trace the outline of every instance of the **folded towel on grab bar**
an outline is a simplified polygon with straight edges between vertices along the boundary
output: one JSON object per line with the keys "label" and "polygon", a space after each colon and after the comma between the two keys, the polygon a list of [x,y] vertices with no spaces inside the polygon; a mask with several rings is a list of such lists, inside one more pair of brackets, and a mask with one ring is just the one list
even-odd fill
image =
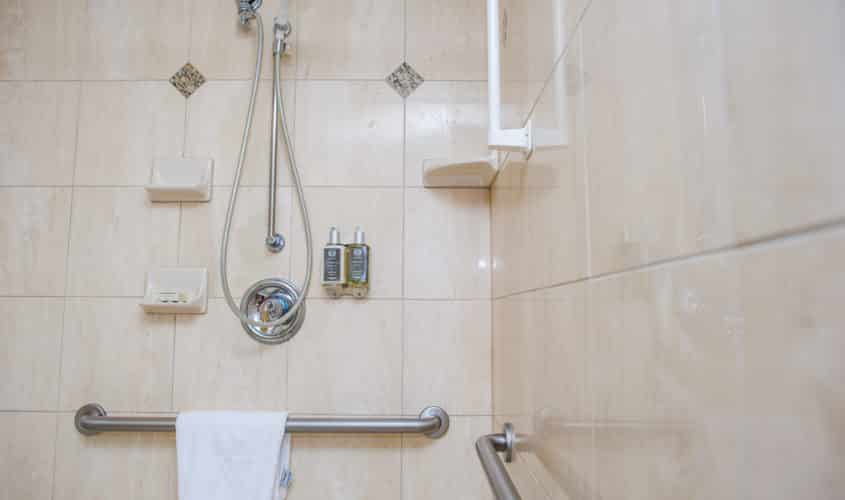
{"label": "folded towel on grab bar", "polygon": [[176,423],[178,478],[178,499],[183,500],[280,500],[286,498],[290,478],[290,436],[284,432],[288,413],[274,412],[214,412],[184,412],[179,414]]}

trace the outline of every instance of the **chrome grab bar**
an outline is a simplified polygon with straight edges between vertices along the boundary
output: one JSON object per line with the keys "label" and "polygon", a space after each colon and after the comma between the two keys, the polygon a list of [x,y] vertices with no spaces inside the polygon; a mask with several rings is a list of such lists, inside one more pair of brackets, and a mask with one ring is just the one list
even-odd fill
{"label": "chrome grab bar", "polygon": [[506,422],[502,433],[483,436],[476,441],[476,450],[482,466],[497,500],[522,500],[520,495],[498,454],[500,452],[505,453],[505,462],[512,462],[515,436],[512,424]]}
{"label": "chrome grab bar", "polygon": [[[388,434],[397,433],[422,434],[433,439],[443,436],[449,429],[449,417],[446,411],[439,407],[429,406],[422,411],[418,417],[380,418],[363,417],[347,418],[325,417],[288,417],[285,430],[290,433],[359,433]],[[94,435],[104,432],[175,432],[176,416],[147,417],[135,416],[109,416],[102,406],[94,402],[80,407],[75,416],[75,424],[78,431],[85,435]]]}

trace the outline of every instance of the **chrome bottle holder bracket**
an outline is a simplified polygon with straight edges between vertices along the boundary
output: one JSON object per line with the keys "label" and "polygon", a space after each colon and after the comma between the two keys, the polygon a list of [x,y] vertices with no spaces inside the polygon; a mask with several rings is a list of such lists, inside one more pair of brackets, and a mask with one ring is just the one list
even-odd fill
{"label": "chrome bottle holder bracket", "polygon": [[[250,319],[264,321],[275,321],[282,317],[299,298],[301,294],[300,290],[289,280],[278,278],[269,278],[258,282],[253,285],[244,293],[241,303],[241,312]],[[267,328],[254,326],[242,321],[243,328],[253,339],[266,344],[276,344],[283,343],[291,339],[299,330],[304,322],[306,311],[306,305],[304,301],[290,319],[275,327]]]}

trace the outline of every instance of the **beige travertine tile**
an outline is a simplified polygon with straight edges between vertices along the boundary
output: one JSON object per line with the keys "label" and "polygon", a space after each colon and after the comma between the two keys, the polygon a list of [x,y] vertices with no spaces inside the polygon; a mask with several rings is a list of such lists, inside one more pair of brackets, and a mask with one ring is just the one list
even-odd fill
{"label": "beige travertine tile", "polygon": [[385,82],[315,81],[299,81],[296,92],[296,115],[297,131],[295,141],[295,149],[305,185],[352,186],[402,186],[403,112],[402,100]]}
{"label": "beige travertine tile", "polygon": [[407,3],[407,61],[427,80],[487,80],[486,21],[486,3],[472,0],[412,0]]}
{"label": "beige travertine tile", "polygon": [[30,295],[59,296],[64,294],[66,262],[71,202],[71,188],[1,188],[0,193],[0,255],[4,256],[0,265],[0,295]]}
{"label": "beige travertine tile", "polygon": [[401,302],[393,300],[357,301],[348,300],[340,301],[312,299],[307,303],[307,316],[302,329],[290,343],[288,390],[289,406],[292,412],[365,414],[370,415],[399,414],[401,410],[401,331],[402,325]]}
{"label": "beige travertine tile", "polygon": [[[245,187],[240,189],[230,236],[228,265],[229,269],[228,277],[232,293],[238,296],[255,282],[268,277],[288,278],[293,248],[301,244],[299,238],[292,235],[290,227],[292,190],[288,188],[277,188],[277,230],[286,238],[286,247],[281,253],[275,254],[268,251],[265,245],[267,226],[268,189],[264,187]],[[223,297],[219,268],[221,238],[227,210],[231,188],[217,187],[213,189],[212,201],[206,203],[182,203],[182,228],[180,234],[179,264],[183,266],[207,267],[209,278],[209,297]]]}
{"label": "beige travertine tile", "polygon": [[405,303],[404,324],[404,397],[403,410],[405,414],[415,415],[426,406],[434,405],[440,406],[455,414],[489,414],[491,410],[491,314],[489,301],[409,301]]}
{"label": "beige travertine tile", "polygon": [[[709,22],[718,24],[709,29],[721,31],[724,96],[731,143],[730,167],[735,173],[729,184],[734,205],[737,239],[744,240],[812,225],[818,222],[842,217],[845,212],[845,200],[841,195],[845,180],[842,167],[845,145],[841,139],[845,128],[845,60],[842,56],[842,42],[845,32],[841,2],[837,0],[816,0],[811,7],[792,2],[755,0],[748,2],[734,2],[720,10],[721,18]],[[788,33],[803,33],[799,38]]]}
{"label": "beige travertine tile", "polygon": [[65,414],[59,424],[56,459],[55,500],[102,500],[122,498],[177,500],[177,472],[175,438],[175,433],[110,433],[97,436],[86,436],[79,434],[72,424],[72,414]]}
{"label": "beige travertine tile", "polygon": [[405,186],[423,186],[423,168],[425,160],[458,161],[480,160],[488,157],[487,140],[488,119],[487,115],[486,84],[478,82],[427,82],[407,99],[406,110]]}
{"label": "beige travertine tile", "polygon": [[143,188],[75,188],[72,229],[69,257],[68,295],[143,296],[146,272],[149,268],[175,265],[177,256],[179,216],[179,205],[171,203],[150,203]]}
{"label": "beige travertine tile", "polygon": [[76,139],[76,130],[79,107],[79,83],[60,83],[32,82],[28,83],[0,83],[0,115],[11,118],[0,122],[0,150],[5,151],[0,157],[0,185],[72,185]]}
{"label": "beige travertine tile", "polygon": [[58,399],[60,341],[62,333],[62,318],[64,307],[62,299],[36,298],[2,298],[0,302],[0,359],[0,379],[4,380],[0,388],[0,410],[55,410]]}
{"label": "beige travertine tile", "polygon": [[293,28],[299,32],[296,50],[298,57],[297,77],[303,79],[383,79],[403,61],[403,2],[399,0],[376,0],[365,2],[351,2],[344,0],[312,0],[299,5],[298,25]]}
{"label": "beige travertine tile", "polygon": [[100,403],[110,411],[165,411],[171,409],[171,401],[174,319],[172,315],[145,314],[135,298],[69,298],[66,305],[62,359],[62,377],[60,395],[60,408],[74,411],[82,404],[93,401]]}
{"label": "beige travertine tile", "polygon": [[837,498],[845,494],[845,484],[841,472],[845,466],[845,390],[842,385],[845,375],[841,356],[845,349],[845,318],[841,299],[845,293],[845,233],[840,229],[831,233],[816,235],[762,247],[745,253],[736,259],[741,271],[743,315],[736,332],[745,339],[746,391],[744,401],[744,419],[741,423],[744,451],[742,475],[738,479],[741,483],[742,498]]}
{"label": "beige travertine tile", "polygon": [[602,496],[656,498],[742,498],[737,487],[745,472],[742,445],[743,400],[748,397],[744,383],[747,351],[743,327],[744,303],[740,295],[740,272],[735,255],[683,262],[675,265],[611,277],[591,284],[591,334],[595,341],[594,358],[598,425],[596,432],[598,486]]}
{"label": "beige travertine tile", "polygon": [[[839,91],[845,81],[845,65],[836,48],[842,32],[837,1],[822,1],[811,10],[789,3],[750,2],[717,10],[696,2],[653,2],[645,9],[622,2],[597,3],[585,19],[585,70],[587,74],[588,145],[593,272],[602,273],[800,229],[842,217],[845,209],[838,194],[845,182],[838,160],[845,152],[838,137],[845,126],[845,99]],[[786,31],[812,34],[795,43]]]}
{"label": "beige travertine tile", "polygon": [[421,436],[403,436],[403,456],[402,471],[403,485],[402,498],[410,500],[417,499],[446,498],[457,500],[469,500],[492,499],[493,495],[482,469],[479,464],[474,447],[475,440],[491,432],[491,417],[451,417],[448,434],[436,440]]}
{"label": "beige travertine tile", "polygon": [[52,499],[56,428],[56,415],[32,413],[9,413],[0,415],[0,446],[4,451],[0,456],[0,499],[5,500],[29,499],[36,500],[48,500]]}
{"label": "beige travertine tile", "polygon": [[[398,189],[320,188],[307,188],[305,192],[314,240],[313,251],[313,263],[314,267],[309,295],[315,297],[328,297],[321,285],[324,246],[328,240],[330,226],[335,226],[341,232],[342,243],[353,243],[355,227],[360,226],[365,233],[365,241],[371,248],[370,270],[371,274],[369,298],[402,298],[402,192]],[[303,283],[306,261],[303,229],[297,202],[292,201],[297,208],[292,213],[296,245],[289,248],[293,255],[293,275],[296,282]]]}
{"label": "beige travertine tile", "polygon": [[249,337],[223,299],[211,299],[206,315],[179,315],[176,320],[174,409],[182,411],[200,409],[275,410],[284,410],[287,405],[287,346],[261,344]]}
{"label": "beige travertine tile", "polygon": [[393,500],[400,497],[401,438],[397,436],[377,435],[297,435],[293,437],[292,470],[294,479],[289,494],[290,500]]}
{"label": "beige travertine tile", "polygon": [[81,45],[82,53],[79,57],[82,65],[82,78],[88,80],[138,80],[167,79],[181,67],[188,59],[190,24],[188,9],[188,0],[152,0],[143,2],[125,1],[88,0],[87,5],[85,31]]}
{"label": "beige travertine tile", "polygon": [[499,174],[491,190],[491,222],[493,258],[493,295],[499,297],[506,294],[573,281],[588,276],[588,243],[586,201],[586,175],[583,150],[586,128],[584,123],[582,74],[580,64],[580,44],[577,35],[572,42],[566,55],[557,65],[532,114],[536,151],[529,160],[512,157]]}
{"label": "beige travertine tile", "polygon": [[0,79],[19,80],[70,80],[79,79],[81,74],[81,45],[85,36],[86,18],[86,0],[33,0],[24,2],[3,2],[0,6],[0,30],[4,35],[0,40]]}
{"label": "beige travertine tile", "polygon": [[592,415],[592,392],[590,380],[589,347],[586,318],[586,285],[577,283],[569,285],[497,299],[493,303],[493,375],[494,409],[496,415],[539,416],[549,419],[589,419]]}
{"label": "beige travertine tile", "polygon": [[[190,0],[192,15],[190,56],[193,64],[209,79],[252,79],[255,67],[257,29],[255,21],[250,21],[248,27],[243,27],[240,23],[238,15],[237,4],[229,0]],[[278,15],[279,1],[266,2],[259,10],[264,24],[265,38],[262,67],[262,79],[272,79],[273,65],[272,55],[273,27],[274,16]],[[284,57],[280,73],[283,79],[295,78],[296,58],[298,50],[297,37],[302,29],[297,21],[296,12],[297,1],[289,1],[289,14],[293,28],[289,40],[290,47]]]}
{"label": "beige travertine tile", "polygon": [[181,158],[183,150],[185,99],[167,82],[92,82],[82,84],[82,91],[75,185],[146,185],[149,181],[154,158]]}
{"label": "beige travertine tile", "polygon": [[[584,71],[589,76],[585,88],[586,119],[589,126],[586,149],[590,181],[589,190],[593,273],[600,274],[674,256],[697,248],[708,240],[712,244],[728,241],[729,233],[724,231],[729,221],[715,204],[719,201],[711,190],[712,176],[701,177],[698,184],[687,187],[684,174],[705,166],[713,176],[724,168],[717,156],[724,151],[723,138],[712,135],[712,150],[701,152],[697,144],[683,145],[682,138],[698,125],[700,107],[692,108],[679,93],[689,80],[676,65],[673,56],[675,42],[668,24],[669,2],[661,0],[643,8],[622,2],[609,2],[592,7],[584,21]],[[706,93],[696,97],[708,105],[719,96],[710,93],[705,79],[698,90]],[[695,224],[696,208],[686,201],[698,202],[711,219]],[[712,68],[712,60],[703,57],[701,67]]]}
{"label": "beige travertine tile", "polygon": [[468,189],[407,189],[406,194],[405,262],[405,293],[407,298],[490,298],[489,195],[488,190]]}
{"label": "beige travertine tile", "polygon": [[[186,154],[191,157],[213,158],[214,162],[214,184],[231,186],[238,158],[251,88],[251,81],[210,81],[201,87],[188,101]],[[272,83],[262,81],[259,85],[252,129],[241,181],[241,186],[267,186],[269,173],[272,108]],[[295,85],[291,82],[282,82],[282,90],[286,117],[290,133],[294,134],[295,101],[294,97]],[[290,176],[284,138],[280,129],[277,178],[279,184],[290,184]],[[301,169],[305,165],[298,160]]]}

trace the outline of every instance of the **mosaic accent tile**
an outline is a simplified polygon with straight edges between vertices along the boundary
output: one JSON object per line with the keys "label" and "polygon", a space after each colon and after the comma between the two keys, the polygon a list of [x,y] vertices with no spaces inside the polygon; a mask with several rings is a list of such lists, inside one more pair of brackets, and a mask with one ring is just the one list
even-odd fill
{"label": "mosaic accent tile", "polygon": [[386,81],[398,94],[404,98],[408,97],[414,91],[421,86],[424,81],[423,77],[418,73],[407,63],[404,62],[386,77]]}
{"label": "mosaic accent tile", "polygon": [[170,78],[170,83],[186,98],[190,97],[197,89],[205,83],[206,79],[192,64],[187,63]]}

